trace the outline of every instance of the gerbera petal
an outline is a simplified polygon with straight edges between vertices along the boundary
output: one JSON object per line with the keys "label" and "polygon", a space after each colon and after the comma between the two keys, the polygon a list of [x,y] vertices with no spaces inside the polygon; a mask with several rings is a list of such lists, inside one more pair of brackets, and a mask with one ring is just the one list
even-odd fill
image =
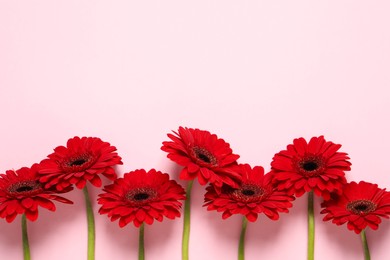
{"label": "gerbera petal", "polygon": [[246,217],[249,221],[254,222],[257,220],[258,216],[258,214],[252,212],[248,212],[250,213],[246,214]]}
{"label": "gerbera petal", "polygon": [[96,187],[101,187],[102,183],[102,182],[101,178],[97,175],[95,175],[90,181],[92,185],[94,185]]}
{"label": "gerbera petal", "polygon": [[10,223],[16,218],[17,214],[16,212],[15,212],[11,214],[7,214],[5,217],[7,222]]}
{"label": "gerbera petal", "polygon": [[303,156],[305,153],[307,149],[307,143],[305,139],[301,138],[298,138],[293,140],[294,145],[293,147],[296,151],[298,155]]}
{"label": "gerbera petal", "polygon": [[21,200],[21,204],[26,208],[27,208],[27,209],[32,207],[34,203],[34,200],[32,198],[28,197],[26,198],[25,198]]}
{"label": "gerbera petal", "polygon": [[31,221],[36,221],[38,217],[38,212],[37,210],[33,211],[27,210],[25,212],[26,218],[30,220]]}

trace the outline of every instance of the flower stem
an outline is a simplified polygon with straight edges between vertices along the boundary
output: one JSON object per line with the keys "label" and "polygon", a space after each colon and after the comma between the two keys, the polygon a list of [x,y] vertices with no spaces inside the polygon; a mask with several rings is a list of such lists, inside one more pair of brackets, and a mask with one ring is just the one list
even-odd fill
{"label": "flower stem", "polygon": [[308,254],[307,259],[310,260],[314,260],[314,242],[315,232],[314,213],[314,192],[312,191],[311,190],[308,194]]}
{"label": "flower stem", "polygon": [[22,232],[23,250],[24,260],[30,260],[30,250],[28,237],[27,228],[27,223],[25,214],[23,214],[22,217]]}
{"label": "flower stem", "polygon": [[370,260],[371,258],[370,259],[370,254],[368,245],[366,235],[365,230],[362,230],[360,234],[362,243],[363,244],[364,252],[364,259],[366,260]]}
{"label": "flower stem", "polygon": [[143,222],[139,228],[139,245],[138,258],[139,260],[143,260],[145,259],[144,246],[144,224]]}
{"label": "flower stem", "polygon": [[94,216],[90,198],[87,187],[86,185],[83,189],[85,200],[87,216],[88,230],[88,255],[87,259],[90,260],[94,260],[95,258],[95,225]]}
{"label": "flower stem", "polygon": [[188,260],[189,258],[189,244],[190,224],[190,212],[191,196],[191,192],[193,184],[193,180],[190,180],[187,185],[186,194],[186,199],[184,205],[184,215],[183,226],[182,247],[182,260]]}
{"label": "flower stem", "polygon": [[238,260],[244,260],[245,258],[245,237],[247,226],[247,219],[244,215],[242,222],[242,226],[239,243],[238,256]]}

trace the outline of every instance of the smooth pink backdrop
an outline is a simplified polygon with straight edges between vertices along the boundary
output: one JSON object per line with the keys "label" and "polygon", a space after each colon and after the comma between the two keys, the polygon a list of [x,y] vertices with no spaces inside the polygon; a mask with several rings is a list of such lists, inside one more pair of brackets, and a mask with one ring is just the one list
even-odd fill
{"label": "smooth pink backdrop", "polygon": [[[348,180],[365,180],[390,188],[389,168],[390,126],[389,120],[390,102],[390,5],[388,1],[229,1],[85,1],[81,0],[53,1],[22,1],[0,0],[0,172],[27,166],[39,161],[72,136],[97,136],[117,147],[125,165],[118,168],[118,175],[139,168],[154,168],[170,173],[176,180],[178,169],[159,148],[167,133],[181,126],[195,127],[216,133],[230,143],[235,153],[241,154],[240,162],[263,166],[268,170],[273,155],[299,136],[307,138],[323,134],[327,140],[343,144],[342,151],[350,154],[352,165]],[[74,206],[60,205],[55,213],[40,210],[39,220],[28,224],[33,260],[50,260],[86,259],[86,223],[82,193],[77,190],[67,196],[76,202]],[[248,227],[245,259],[306,259],[306,196],[296,200],[290,214],[282,215],[280,221],[273,222],[262,216]],[[190,260],[233,260],[237,258],[237,247],[240,228],[240,216],[222,220],[220,214],[202,209],[204,187],[195,184],[193,192]],[[340,259],[347,260],[364,259],[359,237],[345,228],[321,221],[318,197],[316,203],[316,260]],[[131,226],[121,229],[106,217],[97,214],[98,206],[95,202],[97,232],[96,260],[127,260],[137,258],[137,229]],[[175,221],[168,220],[146,227],[146,260],[180,260],[182,218]],[[0,218],[0,259],[22,259],[20,216],[12,224]],[[390,252],[390,222],[386,219],[377,231],[367,231],[373,260],[386,260]],[[91,188],[94,199],[101,190]]]}

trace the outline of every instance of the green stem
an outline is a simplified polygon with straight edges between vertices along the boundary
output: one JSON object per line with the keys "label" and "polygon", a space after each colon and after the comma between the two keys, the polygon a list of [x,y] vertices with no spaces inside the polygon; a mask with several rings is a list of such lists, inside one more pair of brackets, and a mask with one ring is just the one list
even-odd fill
{"label": "green stem", "polygon": [[25,214],[23,214],[22,217],[22,232],[23,250],[24,260],[29,260],[31,259],[30,252],[29,242],[28,238],[27,227],[27,223]]}
{"label": "green stem", "polygon": [[314,260],[314,244],[315,232],[314,213],[314,195],[313,191],[310,191],[308,194],[308,256],[308,260]]}
{"label": "green stem", "polygon": [[144,224],[143,222],[139,228],[139,244],[138,259],[140,260],[144,260],[145,258],[144,240]]}
{"label": "green stem", "polygon": [[370,259],[370,254],[368,245],[366,235],[365,230],[362,230],[360,234],[361,236],[361,240],[363,245],[364,251],[364,259],[366,260],[370,260],[371,258]]}
{"label": "green stem", "polygon": [[242,222],[242,226],[239,243],[238,256],[238,260],[244,260],[245,258],[245,236],[247,227],[247,223],[248,223],[247,219],[244,215]]}
{"label": "green stem", "polygon": [[186,199],[184,205],[184,215],[183,226],[182,247],[182,260],[188,260],[189,258],[189,244],[190,224],[190,214],[191,194],[192,186],[193,184],[193,180],[192,180],[188,182],[186,192]]}
{"label": "green stem", "polygon": [[88,228],[88,255],[87,259],[90,260],[94,260],[95,258],[95,225],[94,216],[90,198],[87,187],[86,185],[83,189],[83,191],[85,199],[87,218]]}

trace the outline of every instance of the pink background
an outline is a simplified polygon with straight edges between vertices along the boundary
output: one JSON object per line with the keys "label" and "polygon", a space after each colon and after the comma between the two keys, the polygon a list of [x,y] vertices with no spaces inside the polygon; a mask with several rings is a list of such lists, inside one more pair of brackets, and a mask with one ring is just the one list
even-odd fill
{"label": "pink background", "polygon": [[[52,1],[23,1],[1,0],[0,5],[0,172],[30,165],[41,160],[57,146],[74,136],[97,136],[117,147],[125,165],[118,168],[118,175],[139,168],[154,168],[170,173],[176,180],[178,169],[160,149],[161,143],[167,139],[166,134],[180,126],[194,127],[211,131],[230,143],[235,153],[241,154],[240,162],[263,166],[268,170],[273,155],[299,136],[307,138],[323,134],[327,140],[342,144],[342,151],[349,153],[353,170],[347,175],[349,180],[365,180],[390,188],[389,168],[390,54],[390,5],[388,1],[201,1]],[[59,205],[55,214],[41,209],[38,221],[28,223],[32,255],[32,259],[86,259],[86,223],[82,193],[77,190],[66,196],[75,202],[75,206]],[[306,259],[306,200],[305,196],[296,200],[290,214],[282,215],[280,221],[273,222],[262,216],[248,227],[245,259]],[[236,216],[224,221],[219,213],[206,211],[202,206],[204,188],[196,184],[193,191],[190,255],[192,260],[236,260],[241,217]],[[318,197],[316,203],[316,260],[340,259],[349,260],[364,259],[359,237],[345,227],[322,222]],[[137,258],[137,229],[130,225],[123,229],[97,213],[98,205],[94,204],[97,225],[96,260],[124,260]],[[146,258],[150,260],[180,260],[182,218],[175,221],[168,220],[146,227]],[[12,224],[0,218],[0,259],[22,259],[20,216]],[[373,260],[388,259],[390,240],[390,222],[385,220],[377,231],[367,231]],[[101,190],[91,187],[93,199]]]}

